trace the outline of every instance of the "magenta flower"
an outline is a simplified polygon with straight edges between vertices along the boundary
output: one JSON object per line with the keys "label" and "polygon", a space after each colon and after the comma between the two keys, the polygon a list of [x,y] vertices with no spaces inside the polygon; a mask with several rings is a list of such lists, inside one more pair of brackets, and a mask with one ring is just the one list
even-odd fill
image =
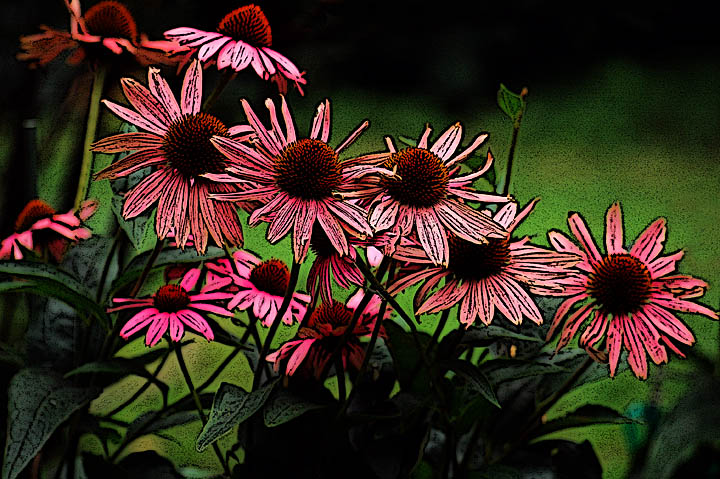
{"label": "magenta flower", "polygon": [[[369,220],[374,231],[388,230],[396,239],[416,232],[420,243],[434,265],[447,265],[449,255],[447,230],[463,239],[476,243],[485,243],[489,237],[502,238],[508,234],[489,218],[466,205],[463,201],[496,202],[508,202],[507,197],[473,191],[471,187],[472,182],[489,170],[493,160],[490,154],[484,167],[479,171],[458,177],[459,164],[471,155],[484,141],[488,135],[482,134],[476,137],[472,144],[460,153],[456,154],[462,135],[462,127],[458,122],[443,133],[429,149],[428,140],[431,130],[428,125],[419,141],[418,146],[397,151],[389,138],[387,140],[391,155],[385,165],[397,172],[397,177],[382,176],[373,189],[368,189],[372,194],[372,205]],[[386,250],[386,254],[392,254],[393,244]]]}
{"label": "magenta flower", "polygon": [[213,194],[212,198],[223,201],[258,201],[263,205],[252,212],[248,222],[253,227],[261,221],[269,221],[267,238],[270,243],[275,243],[293,230],[292,242],[295,260],[302,263],[307,255],[314,224],[318,223],[325,232],[334,248],[342,255],[350,254],[347,233],[360,237],[372,234],[365,210],[346,199],[344,195],[363,194],[355,182],[356,178],[386,170],[364,163],[359,159],[340,161],[337,155],[354,141],[369,124],[365,122],[335,149],[328,145],[330,130],[330,102],[327,100],[319,105],[310,133],[310,138],[297,139],[294,123],[284,98],[282,98],[281,112],[285,125],[285,132],[281,129],[272,99],[265,101],[270,113],[272,129],[266,129],[257,117],[246,100],[241,101],[247,117],[257,137],[254,149],[234,139],[217,136],[211,140],[220,152],[226,155],[230,164],[226,174],[209,174],[204,176],[216,181],[233,184],[241,181],[248,185],[247,191],[225,194]]}
{"label": "magenta flower", "polygon": [[[263,261],[246,251],[238,250],[233,254],[234,266],[227,258],[222,258],[213,263],[206,264],[208,271],[206,290],[211,291],[221,290],[230,292],[230,301],[227,307],[231,310],[236,309],[241,311],[248,310],[252,307],[252,313],[266,326],[271,325],[276,319],[289,283],[290,275],[287,265],[282,261],[275,258]],[[305,313],[310,297],[304,293],[294,292],[289,306],[282,319],[285,324],[292,325],[295,321],[300,322]]]}
{"label": "magenta flower", "polygon": [[96,61],[104,57],[111,58],[124,54],[129,55],[144,67],[151,64],[173,64],[178,61],[168,58],[168,54],[186,50],[172,41],[150,41],[145,34],[140,34],[134,19],[125,5],[116,1],[102,1],[94,5],[82,14],[79,0],[65,0],[70,16],[70,32],[58,30],[45,26],[41,26],[43,32],[34,35],[22,36],[20,40],[22,53],[16,55],[19,60],[30,62],[31,66],[41,66],[48,63],[66,51],[72,51],[66,62],[75,65],[86,59]]}
{"label": "magenta flower", "polygon": [[[266,360],[273,363],[276,372],[283,366],[284,374],[291,376],[297,372],[302,376],[319,378],[331,357],[340,337],[344,335],[363,296],[361,291],[350,299],[346,305],[336,301],[321,304],[313,311],[306,325],[298,330],[297,339],[285,343],[275,352],[267,356]],[[350,365],[357,369],[361,368],[364,352],[359,339],[370,335],[374,325],[378,318],[380,300],[375,296],[364,310],[351,334],[339,353],[345,370]],[[389,312],[386,312],[385,318],[389,317]],[[382,330],[380,335],[385,336]]]}
{"label": "magenta flower", "polygon": [[25,206],[15,222],[15,232],[3,240],[0,249],[0,260],[6,260],[12,258],[19,261],[24,257],[22,248],[34,251],[41,256],[46,250],[57,263],[61,262],[69,242],[90,238],[92,231],[80,225],[94,213],[98,205],[97,201],[85,201],[77,212],[72,211],[62,214],[56,214],[55,210],[45,202],[39,199],[33,199]]}
{"label": "magenta flower", "polygon": [[196,250],[202,255],[206,250],[209,234],[217,245],[222,246],[225,240],[238,246],[243,240],[241,225],[235,209],[229,204],[209,201],[210,193],[228,193],[241,190],[238,185],[221,184],[208,181],[202,174],[223,172],[228,162],[209,142],[213,136],[231,137],[246,133],[247,126],[228,128],[216,117],[200,111],[202,92],[202,70],[196,60],[188,69],[184,77],[180,105],[175,99],[167,83],[156,68],[149,68],[148,75],[149,90],[132,78],[123,78],[121,82],[126,97],[136,112],[104,99],[105,105],[120,118],[146,131],[121,134],[102,139],[93,144],[93,150],[104,153],[135,152],[117,161],[97,174],[96,179],[116,179],[147,167],[157,168],[125,195],[122,214],[125,219],[133,218],[158,202],[155,228],[159,239],[165,239],[173,230],[176,243],[183,249],[192,234]]}
{"label": "magenta flower", "polygon": [[209,292],[204,289],[198,294],[189,294],[195,288],[200,277],[200,268],[193,268],[184,275],[179,285],[175,284],[168,284],[161,287],[151,297],[138,299],[132,298],[114,298],[112,302],[122,304],[108,309],[108,313],[128,309],[142,308],[142,310],[129,319],[120,332],[120,336],[127,339],[144,328],[148,328],[145,340],[146,346],[153,346],[157,344],[168,329],[170,341],[179,342],[182,338],[186,326],[202,335],[209,341],[213,340],[214,336],[209,324],[200,313],[211,313],[232,318],[233,313],[215,303],[219,300],[225,300],[233,295],[223,292]]}
{"label": "magenta flower", "polygon": [[698,313],[718,320],[717,313],[704,306],[687,300],[703,296],[708,283],[688,275],[671,275],[684,254],[682,250],[666,256],[660,256],[666,236],[666,222],[664,218],[657,219],[642,232],[628,251],[624,247],[622,213],[619,203],[614,203],[607,212],[605,237],[606,255],[601,255],[583,219],[578,213],[571,214],[568,219],[570,230],[580,245],[579,247],[563,234],[556,231],[549,232],[549,239],[555,249],[561,252],[580,255],[583,259],[577,266],[582,272],[567,291],[573,295],[562,303],[555,314],[548,336],[548,341],[560,324],[564,322],[557,350],[566,346],[583,324],[589,322],[580,337],[579,344],[587,349],[593,348],[604,338],[609,357],[610,377],[614,376],[623,346],[628,352],[628,362],[635,375],[642,379],[647,379],[647,354],[656,365],[669,361],[665,346],[684,358],[674,341],[691,346],[695,340],[691,331],[671,311]]}
{"label": "magenta flower", "polygon": [[236,9],[226,15],[220,22],[215,32],[186,27],[176,28],[165,32],[165,37],[190,50],[186,58],[197,53],[197,57],[202,64],[209,61],[214,57],[218,69],[230,68],[238,73],[250,65],[262,79],[275,81],[278,85],[281,93],[285,93],[287,80],[294,82],[299,92],[303,94],[300,84],[307,84],[303,75],[291,61],[273,49],[271,27],[261,8],[252,4]]}
{"label": "magenta flower", "polygon": [[[534,301],[527,292],[545,296],[567,296],[567,284],[575,271],[570,269],[581,259],[574,254],[560,253],[530,244],[528,236],[517,240],[501,238],[488,238],[487,243],[476,244],[451,235],[449,241],[449,266],[419,267],[413,272],[397,280],[388,290],[393,295],[424,280],[423,286],[417,290],[415,297],[416,314],[436,313],[460,303],[459,320],[467,328],[478,318],[486,325],[490,324],[497,310],[514,324],[519,325],[525,316],[537,324],[542,324],[543,319]],[[493,217],[494,221],[511,233],[534,208],[537,198],[518,212],[516,202],[505,204]],[[395,258],[417,264],[432,263],[422,248],[400,244],[395,253]],[[445,285],[434,293],[430,293],[440,282],[445,277]]]}

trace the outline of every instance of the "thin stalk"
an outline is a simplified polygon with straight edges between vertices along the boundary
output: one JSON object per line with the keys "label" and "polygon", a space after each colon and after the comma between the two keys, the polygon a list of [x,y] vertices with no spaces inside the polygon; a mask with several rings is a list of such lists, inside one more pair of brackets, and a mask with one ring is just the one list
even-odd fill
{"label": "thin stalk", "polygon": [[74,209],[77,210],[86,198],[89,187],[90,178],[92,171],[94,154],[90,149],[95,138],[100,111],[100,101],[102,96],[107,70],[99,66],[95,73],[91,92],[89,108],[87,120],[85,137],[83,145],[83,154],[78,184],[77,190],[74,203]]}
{"label": "thin stalk", "polygon": [[[167,360],[171,351],[168,347],[167,353],[162,357],[160,362],[152,373],[152,379],[148,378],[144,383],[132,396],[104,416],[111,417],[124,409],[131,404],[143,394],[157,377]],[[102,419],[106,421],[106,418]]]}
{"label": "thin stalk", "polygon": [[446,308],[442,313],[432,337],[432,341],[428,344],[427,348],[426,353],[429,354],[433,347],[438,341],[440,336],[446,325],[448,320],[451,308]]}
{"label": "thin stalk", "polygon": [[224,69],[220,79],[211,93],[202,106],[202,111],[208,111],[214,104],[220,96],[223,91],[230,81],[236,77],[237,74],[238,73],[230,69]]}
{"label": "thin stalk", "polygon": [[105,261],[101,273],[100,280],[98,285],[98,289],[96,295],[96,302],[99,303],[101,302],[110,267],[111,267],[112,259],[119,244],[120,238],[123,236],[121,228],[118,228],[112,244]]}
{"label": "thin stalk", "polygon": [[336,376],[338,384],[338,398],[342,405],[345,401],[347,396],[346,391],[345,376],[343,364],[341,356],[337,356],[335,359]]}
{"label": "thin stalk", "polygon": [[[270,327],[261,351],[258,361],[259,365],[267,355],[270,349],[272,341],[285,314],[290,305],[291,300],[296,287],[300,268],[300,263],[295,260],[293,260],[287,289],[281,305],[275,319]],[[253,382],[252,390],[256,390],[260,383],[263,368],[258,366],[255,370]]]}
{"label": "thin stalk", "polygon": [[[175,349],[179,365],[187,385],[195,403],[199,415],[203,425],[203,428],[207,423],[207,418],[205,415],[203,407],[199,396],[194,386],[188,369],[181,351],[183,347],[175,342]],[[228,477],[231,475],[229,467],[218,447],[217,443],[212,443],[213,449],[219,460],[223,468],[224,472]]]}
{"label": "thin stalk", "polygon": [[[504,185],[502,194],[505,196],[509,194],[512,166],[520,128],[524,112],[524,107],[518,115],[518,117],[513,126],[513,132],[509,152]],[[527,88],[523,88],[520,95],[523,100],[527,96],[528,92]]]}

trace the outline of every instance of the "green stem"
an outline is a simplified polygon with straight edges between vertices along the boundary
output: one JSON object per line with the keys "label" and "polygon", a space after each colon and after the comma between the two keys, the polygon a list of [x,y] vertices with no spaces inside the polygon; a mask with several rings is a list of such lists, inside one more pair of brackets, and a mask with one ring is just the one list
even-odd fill
{"label": "green stem", "polygon": [[157,377],[160,371],[169,357],[171,351],[172,350],[168,349],[166,354],[162,357],[160,362],[155,369],[152,374],[152,379],[148,378],[142,386],[129,398],[104,416],[109,417],[114,415],[123,410],[137,399],[149,388],[152,383]]}
{"label": "green stem", "polygon": [[102,96],[106,73],[106,69],[99,66],[94,75],[87,120],[85,137],[83,145],[83,154],[78,185],[74,203],[74,209],[77,210],[86,198],[89,187],[90,177],[92,173],[94,153],[90,150],[95,138],[100,111],[100,101]]}
{"label": "green stem", "polygon": [[260,384],[263,368],[259,366],[267,355],[270,349],[272,341],[287,310],[290,305],[295,288],[297,284],[300,268],[300,263],[293,259],[288,286],[283,301],[273,322],[270,327],[258,359],[258,367],[256,367],[253,380],[252,390],[256,390]]}
{"label": "green stem", "polygon": [[446,308],[442,313],[432,337],[432,341],[428,344],[426,352],[428,354],[432,349],[434,345],[438,342],[439,338],[447,323],[449,316],[451,308]]}
{"label": "green stem", "polygon": [[348,396],[341,407],[336,418],[340,418],[345,412],[351,403],[359,383],[367,368],[376,343],[379,336],[379,332],[381,328],[387,305],[387,301],[382,301],[379,310],[377,318],[372,331],[370,340],[365,350],[363,360],[357,376]]}
{"label": "green stem", "polygon": [[[185,362],[181,351],[182,347],[179,343],[174,343],[175,350],[180,368],[194,401],[200,418],[202,422],[203,428],[207,423],[207,419],[199,396],[193,384],[189,371]],[[229,468],[217,444],[218,443],[212,443],[213,449],[219,460],[223,468],[225,474],[229,477],[231,473]]]}
{"label": "green stem", "polygon": [[114,254],[119,244],[120,238],[123,236],[121,228],[118,228],[112,244],[105,261],[103,267],[100,278],[96,295],[96,302],[100,303],[102,299],[103,294],[105,285]]}
{"label": "green stem", "polygon": [[335,359],[336,376],[338,384],[338,398],[342,405],[346,400],[347,395],[346,392],[345,375],[342,361],[341,356],[337,356]]}
{"label": "green stem", "polygon": [[[508,196],[510,188],[510,183],[513,160],[518,139],[518,136],[524,112],[524,108],[519,112],[518,117],[513,126],[513,131],[508,157],[505,179],[502,193],[504,196]],[[523,100],[527,96],[528,92],[524,87],[520,95]]]}
{"label": "green stem", "polygon": [[211,93],[202,106],[202,111],[208,111],[214,104],[230,81],[236,77],[237,74],[238,73],[230,69],[224,69],[220,79]]}

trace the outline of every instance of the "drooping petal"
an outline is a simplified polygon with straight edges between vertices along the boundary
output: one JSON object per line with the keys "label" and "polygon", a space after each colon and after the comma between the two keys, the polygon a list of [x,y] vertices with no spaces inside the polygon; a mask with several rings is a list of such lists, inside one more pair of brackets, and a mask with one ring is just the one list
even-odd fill
{"label": "drooping petal", "polygon": [[209,341],[214,340],[214,335],[207,321],[198,313],[188,309],[184,309],[177,312],[178,317],[187,325],[205,337]]}
{"label": "drooping petal", "polygon": [[127,321],[119,333],[122,338],[127,339],[148,325],[159,312],[156,308],[148,307],[137,313]]}
{"label": "drooping petal", "polygon": [[111,136],[104,138],[93,143],[91,149],[94,151],[105,153],[115,153],[129,151],[148,149],[155,149],[162,146],[162,137],[155,134],[140,132],[131,132]]}
{"label": "drooping petal", "polygon": [[102,103],[116,115],[122,119],[136,126],[148,131],[163,136],[167,130],[166,128],[161,128],[151,121],[145,118],[141,115],[127,108],[109,101],[107,100],[102,100]]}
{"label": "drooping petal", "polygon": [[178,317],[177,313],[169,313],[169,329],[170,337],[172,341],[179,342],[182,338],[184,332],[184,328],[182,323]]}
{"label": "drooping petal", "polygon": [[305,358],[308,352],[312,346],[316,339],[307,339],[300,342],[293,353],[288,361],[286,369],[286,374],[289,376],[293,375],[294,373]]}
{"label": "drooping petal", "polygon": [[614,318],[610,321],[607,340],[607,348],[609,356],[610,377],[614,377],[622,348],[623,342],[623,325],[619,318]]}
{"label": "drooping petal", "polygon": [[455,123],[442,134],[436,141],[430,149],[430,151],[438,156],[445,163],[455,151],[460,143],[462,135],[462,127],[460,123]]}
{"label": "drooping petal", "polygon": [[170,314],[161,312],[155,315],[146,335],[146,346],[155,346],[160,340],[169,327],[169,318]]}
{"label": "drooping petal", "polygon": [[442,225],[433,209],[419,208],[416,213],[416,228],[419,240],[424,249],[434,264],[439,265],[447,266],[449,259],[449,247],[446,233]]}
{"label": "drooping petal", "polygon": [[150,166],[156,166],[167,162],[163,152],[160,148],[154,148],[150,149],[144,149],[126,156],[113,163],[96,174],[94,178],[96,181],[107,179],[113,180],[118,178],[127,176],[136,171],[138,171]]}
{"label": "drooping petal", "polygon": [[624,343],[629,352],[628,357],[628,362],[634,374],[640,379],[647,379],[647,360],[645,350],[638,336],[634,322],[625,315],[619,317],[618,320],[622,319],[624,331]]}

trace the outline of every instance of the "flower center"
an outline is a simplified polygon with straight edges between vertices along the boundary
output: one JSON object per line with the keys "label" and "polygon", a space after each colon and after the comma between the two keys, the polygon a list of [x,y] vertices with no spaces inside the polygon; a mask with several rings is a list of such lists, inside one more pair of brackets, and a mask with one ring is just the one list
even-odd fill
{"label": "flower center", "polygon": [[336,249],[332,244],[321,226],[317,222],[313,225],[313,229],[310,244],[310,248],[319,258],[328,258],[337,253]]}
{"label": "flower center", "polygon": [[450,234],[448,241],[450,250],[449,259],[449,268],[457,278],[468,280],[481,280],[500,273],[510,262],[510,252],[508,240],[493,238],[488,238],[488,244],[476,244]]}
{"label": "flower center", "polygon": [[319,199],[331,196],[333,190],[337,188],[341,181],[341,168],[337,154],[331,147],[322,141],[311,139],[302,139],[286,146],[279,156],[274,159],[276,172],[275,181],[278,187],[292,196],[304,199]]}
{"label": "flower center", "polygon": [[266,17],[261,8],[255,5],[251,4],[239,8],[226,15],[220,22],[218,26],[217,31],[234,39],[243,41],[253,46],[260,47],[270,47],[272,43],[271,27]]}
{"label": "flower center", "polygon": [[90,34],[106,38],[123,38],[136,41],[138,36],[136,23],[126,6],[121,3],[114,1],[101,1],[86,11],[83,17],[87,28]]}
{"label": "flower center", "polygon": [[228,136],[228,129],[221,121],[214,116],[202,112],[192,115],[187,115],[171,124],[163,138],[163,149],[167,158],[172,166],[188,177],[194,177],[206,173],[222,173],[228,160],[211,144],[210,139],[214,136]]}
{"label": "flower center", "polygon": [[613,254],[604,258],[600,263],[595,265],[593,271],[588,278],[588,292],[600,305],[606,312],[614,314],[627,314],[637,311],[650,298],[652,279],[649,271],[642,261],[628,254]]}
{"label": "flower center", "polygon": [[399,178],[383,178],[383,183],[389,194],[403,204],[421,207],[428,207],[433,206],[446,197],[449,180],[448,172],[441,159],[436,155],[428,150],[417,148],[407,148],[394,153],[386,163],[386,167],[391,169],[396,167]]}
{"label": "flower center", "polygon": [[55,214],[55,210],[45,202],[39,199],[33,199],[26,205],[18,216],[14,225],[16,234],[27,230],[36,222],[42,219],[49,218]]}
{"label": "flower center", "polygon": [[334,329],[350,325],[354,312],[345,305],[337,301],[333,301],[332,303],[323,303],[313,311],[308,322],[308,327],[316,329],[321,325],[329,325]]}
{"label": "flower center", "polygon": [[156,292],[153,298],[155,307],[161,312],[177,312],[186,307],[190,303],[190,299],[185,289],[178,285],[171,284],[163,286]]}
{"label": "flower center", "polygon": [[254,267],[250,273],[250,280],[257,289],[275,296],[284,296],[287,289],[290,277],[288,268],[284,262],[278,259],[273,258],[265,261]]}

